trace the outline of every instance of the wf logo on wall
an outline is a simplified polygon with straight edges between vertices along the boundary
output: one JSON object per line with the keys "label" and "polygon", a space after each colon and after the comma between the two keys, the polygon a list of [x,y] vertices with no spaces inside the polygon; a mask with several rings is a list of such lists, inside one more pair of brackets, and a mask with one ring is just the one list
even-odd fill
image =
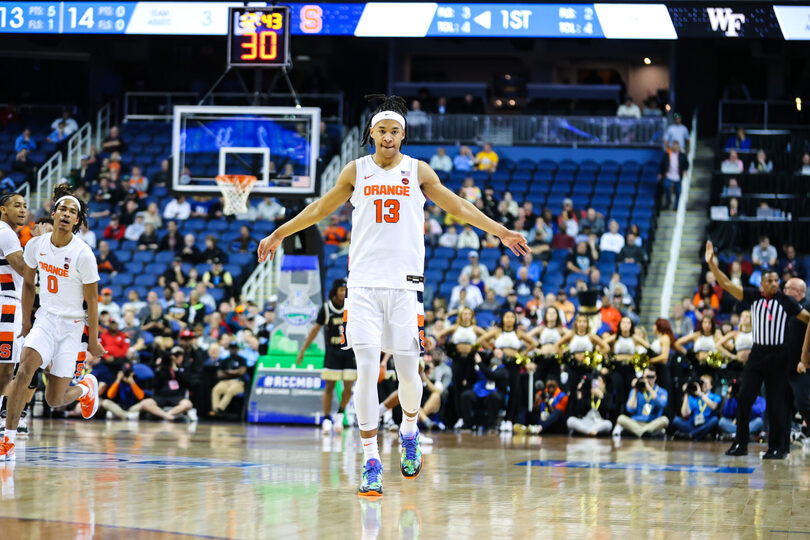
{"label": "wf logo on wall", "polygon": [[728,37],[738,37],[741,29],[746,19],[744,14],[734,13],[732,8],[706,8],[712,30],[722,32]]}

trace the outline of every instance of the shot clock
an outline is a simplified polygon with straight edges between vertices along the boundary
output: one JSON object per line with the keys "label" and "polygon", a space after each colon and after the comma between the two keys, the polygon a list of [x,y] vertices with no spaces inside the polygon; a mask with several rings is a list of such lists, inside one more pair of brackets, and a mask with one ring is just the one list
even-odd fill
{"label": "shot clock", "polygon": [[264,7],[232,7],[229,11],[228,38],[228,65],[234,67],[278,67],[290,65],[289,43],[290,27],[290,10],[288,6]]}

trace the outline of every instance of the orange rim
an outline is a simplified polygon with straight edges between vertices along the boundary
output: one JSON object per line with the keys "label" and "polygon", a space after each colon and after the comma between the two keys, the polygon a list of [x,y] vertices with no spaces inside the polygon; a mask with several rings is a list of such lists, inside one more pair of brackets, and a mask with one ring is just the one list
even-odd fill
{"label": "orange rim", "polygon": [[220,184],[232,185],[238,189],[243,189],[241,190],[250,189],[257,181],[257,177],[250,175],[218,175],[216,178],[217,183]]}

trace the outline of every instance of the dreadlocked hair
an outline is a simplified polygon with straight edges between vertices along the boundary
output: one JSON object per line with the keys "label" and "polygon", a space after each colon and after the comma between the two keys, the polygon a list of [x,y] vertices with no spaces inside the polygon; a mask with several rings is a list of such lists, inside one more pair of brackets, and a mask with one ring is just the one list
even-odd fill
{"label": "dreadlocked hair", "polygon": [[[59,184],[54,187],[52,199],[55,205],[60,198],[66,196],[74,196],[73,192],[68,184]],[[73,229],[75,234],[81,230],[81,226],[87,224],[87,206],[85,202],[78,197],[75,198],[79,201],[80,208],[79,209],[79,221]],[[56,211],[56,206],[54,206],[53,211]]]}
{"label": "dreadlocked hair", "polygon": [[[381,94],[372,94],[363,96],[370,104],[380,100],[380,103],[372,112],[366,124],[363,134],[363,138],[361,142],[361,146],[368,146],[370,139],[371,120],[373,116],[382,111],[393,111],[407,118],[408,110],[405,100],[402,97],[394,95],[388,96]],[[407,140],[407,132],[401,144],[405,144]]]}

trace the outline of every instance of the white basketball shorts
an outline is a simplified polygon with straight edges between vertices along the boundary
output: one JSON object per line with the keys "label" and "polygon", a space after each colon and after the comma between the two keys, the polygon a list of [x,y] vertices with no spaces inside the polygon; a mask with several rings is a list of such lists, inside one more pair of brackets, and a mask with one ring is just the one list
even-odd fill
{"label": "white basketball shorts", "polygon": [[414,354],[424,353],[424,312],[422,292],[402,289],[354,287],[348,289],[344,311],[344,348],[360,349],[365,348],[379,348],[385,353]]}
{"label": "white basketball shorts", "polygon": [[33,327],[25,341],[25,347],[35,349],[41,356],[43,369],[50,365],[50,374],[57,377],[67,378],[82,377],[88,344],[88,331],[85,318],[69,318],[57,316],[40,309],[37,314]]}
{"label": "white basketball shorts", "polygon": [[15,364],[19,363],[22,348],[24,340],[21,335],[22,325],[22,311],[20,301],[12,297],[0,296],[0,363],[10,363]]}

